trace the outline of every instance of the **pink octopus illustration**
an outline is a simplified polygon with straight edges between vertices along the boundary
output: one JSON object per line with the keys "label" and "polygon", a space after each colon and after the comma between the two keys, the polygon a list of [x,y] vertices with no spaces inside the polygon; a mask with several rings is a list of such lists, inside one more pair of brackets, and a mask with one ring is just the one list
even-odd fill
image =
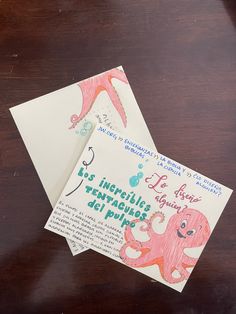
{"label": "pink octopus illustration", "polygon": [[[190,257],[184,253],[184,249],[197,247],[205,245],[210,235],[210,228],[206,217],[196,209],[187,208],[182,211],[173,215],[168,222],[165,232],[161,234],[156,233],[153,228],[153,223],[154,219],[159,218],[159,223],[163,222],[164,218],[163,213],[159,212],[156,213],[149,219],[144,220],[146,225],[140,227],[140,231],[146,231],[149,237],[149,240],[144,242],[137,241],[133,235],[131,227],[127,225],[125,232],[125,238],[126,242],[122,247],[120,251],[120,256],[124,263],[131,267],[145,267],[158,264],[162,278],[170,283],[177,283],[182,281],[188,279],[190,273],[185,268],[194,267],[197,261],[197,258]],[[131,248],[141,253],[140,256],[136,258],[129,257],[126,252],[127,248]],[[174,277],[172,273],[176,270],[179,274],[179,277]],[[138,220],[134,220],[134,222],[141,222]]]}
{"label": "pink octopus illustration", "polygon": [[83,99],[82,107],[81,111],[79,115],[74,114],[71,118],[72,125],[70,129],[74,128],[87,114],[91,109],[97,97],[101,91],[106,91],[111,99],[112,103],[119,114],[125,127],[126,127],[127,123],[127,119],[125,111],[123,107],[120,99],[115,89],[112,84],[111,79],[115,78],[127,84],[129,83],[124,72],[118,69],[114,68],[101,74],[82,81],[78,83],[79,87],[81,88]]}

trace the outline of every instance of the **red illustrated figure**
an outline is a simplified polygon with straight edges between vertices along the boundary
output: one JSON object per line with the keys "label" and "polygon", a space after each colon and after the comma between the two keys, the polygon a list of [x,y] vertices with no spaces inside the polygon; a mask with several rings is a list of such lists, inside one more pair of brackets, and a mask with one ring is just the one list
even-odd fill
{"label": "red illustrated figure", "polygon": [[[127,226],[124,235],[126,242],[122,247],[120,251],[120,256],[124,263],[131,267],[145,267],[158,264],[162,278],[170,283],[177,283],[189,278],[189,273],[186,268],[194,267],[197,261],[197,258],[190,257],[184,253],[184,249],[198,247],[205,245],[210,235],[210,228],[207,219],[200,211],[186,207],[182,212],[174,214],[169,220],[165,232],[161,234],[156,233],[153,228],[153,223],[156,218],[160,218],[159,223],[163,222],[164,218],[163,213],[157,212],[149,219],[145,219],[146,226],[141,226],[139,231],[147,232],[149,239],[148,241],[140,242],[134,238],[131,227]],[[131,248],[141,253],[140,256],[136,258],[129,257],[126,252],[127,248]],[[174,271],[179,273],[178,277],[173,276]],[[139,220],[134,220],[135,223],[140,222]]]}
{"label": "red illustrated figure", "polygon": [[70,129],[75,127],[87,114],[91,109],[97,97],[101,91],[106,91],[111,99],[112,103],[119,114],[125,127],[126,127],[127,123],[127,118],[123,107],[119,97],[115,89],[112,84],[111,80],[114,78],[119,80],[127,84],[129,83],[124,72],[116,68],[82,81],[78,83],[78,84],[81,89],[83,100],[82,107],[81,111],[79,115],[74,114],[71,118],[72,125]]}

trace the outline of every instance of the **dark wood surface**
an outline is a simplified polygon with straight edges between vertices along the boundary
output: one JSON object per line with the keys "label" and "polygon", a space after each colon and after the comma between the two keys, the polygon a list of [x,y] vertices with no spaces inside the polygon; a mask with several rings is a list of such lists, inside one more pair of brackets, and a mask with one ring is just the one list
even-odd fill
{"label": "dark wood surface", "polygon": [[7,108],[122,64],[159,151],[235,190],[236,186],[236,2],[216,0],[72,0],[0,0],[0,147],[1,151],[0,168],[0,313],[48,313],[52,314],[91,313],[202,313],[236,313],[235,299],[236,295],[235,226],[236,194],[232,196],[207,246],[182,294],[154,281],[143,275],[90,250],[76,257],[72,256],[64,239],[43,229],[51,208],[32,163]]}

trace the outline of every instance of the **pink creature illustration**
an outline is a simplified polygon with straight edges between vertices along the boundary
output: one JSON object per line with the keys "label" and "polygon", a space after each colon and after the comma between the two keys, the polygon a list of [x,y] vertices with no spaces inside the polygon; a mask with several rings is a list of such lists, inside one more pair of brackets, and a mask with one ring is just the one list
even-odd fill
{"label": "pink creature illustration", "polygon": [[[158,264],[162,278],[170,283],[177,283],[182,281],[188,279],[190,273],[185,268],[194,267],[197,261],[197,258],[190,257],[184,253],[184,249],[197,247],[205,245],[210,235],[210,228],[206,217],[196,209],[187,208],[182,211],[173,215],[168,222],[165,232],[161,234],[156,233],[153,228],[153,223],[154,219],[159,218],[159,223],[163,222],[164,218],[164,214],[160,212],[155,213],[150,219],[143,220],[146,225],[140,227],[140,231],[146,232],[149,237],[149,241],[141,242],[136,240],[133,234],[130,226],[127,226],[125,232],[125,238],[126,242],[122,247],[120,251],[120,256],[124,263],[131,267],[145,267]],[[131,248],[141,253],[140,256],[136,258],[129,257],[126,252],[127,248]],[[172,273],[176,270],[179,274],[179,277],[174,277]],[[133,222],[141,222],[138,219]]]}
{"label": "pink creature illustration", "polygon": [[110,70],[91,78],[82,81],[78,83],[78,84],[81,89],[83,98],[82,109],[79,115],[74,114],[71,118],[72,125],[70,129],[74,128],[87,114],[91,109],[97,97],[101,91],[106,91],[108,94],[115,108],[118,112],[120,116],[125,127],[126,127],[127,123],[127,119],[125,111],[123,107],[120,99],[115,89],[112,84],[111,79],[115,78],[127,84],[129,83],[124,72],[118,69],[114,68],[114,69]]}

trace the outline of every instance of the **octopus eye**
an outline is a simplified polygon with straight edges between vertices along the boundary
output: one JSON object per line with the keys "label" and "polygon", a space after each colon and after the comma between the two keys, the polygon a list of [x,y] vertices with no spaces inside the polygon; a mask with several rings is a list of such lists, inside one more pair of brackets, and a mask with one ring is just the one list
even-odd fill
{"label": "octopus eye", "polygon": [[187,224],[187,220],[183,220],[181,223],[181,228],[185,228]]}
{"label": "octopus eye", "polygon": [[191,236],[191,235],[195,234],[196,230],[194,229],[190,230],[188,230],[187,233],[187,235]]}

